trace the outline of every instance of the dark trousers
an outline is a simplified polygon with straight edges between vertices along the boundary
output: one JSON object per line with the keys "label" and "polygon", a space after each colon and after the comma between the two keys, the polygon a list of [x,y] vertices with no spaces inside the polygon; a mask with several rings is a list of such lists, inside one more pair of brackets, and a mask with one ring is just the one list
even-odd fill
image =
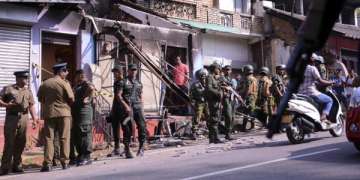
{"label": "dark trousers", "polygon": [[229,98],[225,98],[223,104],[223,113],[224,117],[225,125],[226,132],[225,133],[226,135],[230,135],[231,131],[232,131],[233,119],[233,113],[231,101]]}
{"label": "dark trousers", "polygon": [[81,125],[74,125],[74,130],[75,134],[74,135],[74,139],[76,150],[78,153],[78,160],[81,160],[90,159],[90,155],[92,152],[92,125],[90,124],[83,124]]}
{"label": "dark trousers", "polygon": [[218,139],[218,125],[220,121],[221,117],[221,113],[220,104],[222,102],[209,102],[209,107],[210,117],[207,121],[207,124],[209,132],[209,140],[212,142]]}

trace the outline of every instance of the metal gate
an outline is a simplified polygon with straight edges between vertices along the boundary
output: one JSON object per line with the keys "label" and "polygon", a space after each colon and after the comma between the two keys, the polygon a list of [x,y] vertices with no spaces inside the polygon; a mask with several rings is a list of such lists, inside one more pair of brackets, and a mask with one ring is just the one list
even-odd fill
{"label": "metal gate", "polygon": [[[15,78],[13,74],[14,71],[29,69],[30,61],[30,52],[31,42],[30,44],[31,36],[31,27],[23,26],[19,25],[1,24],[0,22],[0,89],[7,85],[15,83]],[[4,120],[5,114],[5,109],[1,107],[0,112],[0,120]]]}

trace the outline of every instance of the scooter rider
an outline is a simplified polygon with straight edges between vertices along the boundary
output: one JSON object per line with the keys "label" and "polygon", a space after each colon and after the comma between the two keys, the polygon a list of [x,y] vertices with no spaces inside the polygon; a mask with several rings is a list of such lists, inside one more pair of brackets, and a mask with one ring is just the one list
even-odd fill
{"label": "scooter rider", "polygon": [[328,115],[329,116],[330,111],[333,104],[333,102],[332,98],[320,92],[316,87],[316,83],[319,83],[327,86],[333,84],[333,82],[325,80],[322,78],[318,70],[315,66],[315,62],[318,57],[317,55],[313,53],[307,66],[304,75],[304,80],[300,87],[299,88],[298,93],[310,96],[311,97],[316,101],[322,104],[324,104],[324,107],[321,116],[321,121],[324,122],[330,122],[326,120]]}

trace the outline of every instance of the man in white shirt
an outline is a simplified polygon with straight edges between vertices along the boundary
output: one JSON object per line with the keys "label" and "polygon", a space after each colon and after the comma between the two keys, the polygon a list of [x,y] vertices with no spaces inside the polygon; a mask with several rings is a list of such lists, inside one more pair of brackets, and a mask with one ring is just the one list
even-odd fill
{"label": "man in white shirt", "polygon": [[327,116],[329,115],[333,102],[333,101],[330,97],[325,94],[324,94],[317,90],[316,85],[317,82],[326,86],[334,84],[333,83],[333,82],[322,79],[319,72],[315,66],[315,60],[319,57],[315,54],[313,54],[308,65],[307,66],[304,75],[304,80],[303,82],[299,88],[298,93],[302,94],[307,95],[313,98],[318,102],[325,105],[324,106],[321,116],[321,121],[327,120]]}

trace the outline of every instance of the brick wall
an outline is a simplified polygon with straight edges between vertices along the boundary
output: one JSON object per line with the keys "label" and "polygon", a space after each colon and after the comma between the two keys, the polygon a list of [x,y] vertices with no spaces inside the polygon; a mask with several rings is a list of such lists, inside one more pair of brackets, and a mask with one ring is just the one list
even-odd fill
{"label": "brick wall", "polygon": [[236,28],[240,29],[244,31],[260,33],[262,32],[262,18],[256,17],[250,15],[242,14],[235,12],[221,10],[216,8],[216,0],[177,0],[151,0],[149,8],[157,12],[165,14],[170,17],[185,19],[206,23],[222,25],[221,17],[223,13],[233,17],[232,18],[232,26]]}
{"label": "brick wall", "polygon": [[295,44],[297,35],[296,36],[296,31],[294,27],[290,22],[273,16],[271,19],[272,23],[272,26],[274,34],[276,37],[281,39],[290,44]]}

